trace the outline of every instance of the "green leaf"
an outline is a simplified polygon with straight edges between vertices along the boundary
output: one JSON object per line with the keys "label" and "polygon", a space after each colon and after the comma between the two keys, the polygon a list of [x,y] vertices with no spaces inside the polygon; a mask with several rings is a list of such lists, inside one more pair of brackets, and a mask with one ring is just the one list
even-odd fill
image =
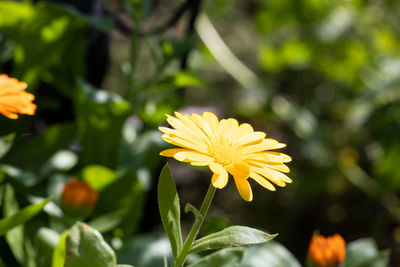
{"label": "green leaf", "polygon": [[261,266],[276,267],[301,267],[300,263],[297,260],[286,248],[277,242],[272,241],[262,244],[252,246],[245,248],[245,251],[241,267],[257,267]]}
{"label": "green leaf", "polygon": [[248,227],[242,226],[232,226],[216,233],[211,234],[200,239],[195,242],[190,251],[190,253],[196,253],[201,252],[207,250],[213,250],[230,247],[234,247],[252,245],[266,242],[274,238],[278,234],[271,235],[266,233],[259,230]]}
{"label": "green leaf", "polygon": [[92,165],[85,167],[82,171],[82,179],[86,181],[90,186],[92,188],[100,191],[119,178],[117,174],[112,170],[103,166],[97,165]]}
{"label": "green leaf", "polygon": [[343,266],[346,267],[382,267],[386,266],[389,259],[389,252],[385,251],[379,252],[375,242],[372,238],[363,238],[349,243],[347,246],[346,258],[345,262]]}
{"label": "green leaf", "polygon": [[51,264],[53,252],[58,243],[60,238],[60,234],[54,230],[49,228],[43,227],[41,227],[36,233],[34,241],[34,245],[36,253],[36,262],[38,266],[51,266]]}
{"label": "green leaf", "polygon": [[[57,152],[68,147],[76,137],[76,129],[74,124],[70,123],[65,123],[63,124],[58,124],[50,127],[43,133],[32,139],[26,140],[22,140],[16,139],[12,148],[3,159],[5,163],[12,165],[17,166],[26,172],[39,170],[45,162],[49,159]],[[20,157],[23,153],[24,157]],[[32,185],[30,181],[29,185]]]}
{"label": "green leaf", "polygon": [[14,138],[15,138],[15,134],[13,133],[8,135],[0,137],[0,159],[8,152],[13,144]]}
{"label": "green leaf", "polygon": [[52,267],[64,267],[66,252],[66,238],[68,233],[66,230],[61,236],[59,239],[58,243],[55,248],[52,255]]}
{"label": "green leaf", "polygon": [[68,232],[66,239],[66,250],[65,267],[84,267],[88,266],[97,267],[115,267],[116,263],[116,259],[114,251],[111,248],[105,241],[98,231],[81,222],[77,222]]}
{"label": "green leaf", "polygon": [[168,164],[166,164],[162,170],[160,176],[158,184],[158,198],[159,210],[164,228],[167,234],[170,241],[172,250],[174,257],[177,257],[182,248],[182,241],[180,219],[180,210],[179,199],[178,195],[173,178],[170,171]]}
{"label": "green leaf", "polygon": [[[118,229],[121,235],[126,236],[130,236],[137,228],[143,213],[145,196],[142,184],[133,172],[127,172],[120,177],[102,191],[100,192],[99,199],[94,212],[95,217],[99,218],[95,215],[105,216],[106,213],[111,217],[101,219],[101,221],[95,221],[95,226],[99,228],[102,232],[105,232],[110,225],[99,225],[102,221],[110,219],[107,223],[118,223]],[[120,223],[117,222],[118,213],[120,213],[122,217]]]}
{"label": "green leaf", "polygon": [[121,141],[122,128],[125,121],[131,113],[131,108],[130,104],[118,95],[102,90],[97,90],[85,82],[81,81],[76,105],[77,121],[79,138],[83,148],[80,158],[83,165],[94,164],[98,164],[112,168],[117,165],[119,145]]}
{"label": "green leaf", "polygon": [[119,225],[123,219],[126,213],[124,209],[121,209],[114,212],[109,213],[95,218],[88,223],[89,225],[97,230],[102,233],[109,231],[113,229]]}
{"label": "green leaf", "polygon": [[49,199],[40,203],[31,205],[15,213],[13,213],[9,216],[0,220],[0,236],[4,234],[11,229],[30,220],[32,217],[39,213],[50,200]]}
{"label": "green leaf", "polygon": [[44,178],[32,172],[22,171],[23,170],[17,168],[12,165],[8,165],[4,164],[5,165],[0,165],[0,174],[7,177],[17,182],[22,184],[27,187],[30,187],[36,184],[42,180]]}
{"label": "green leaf", "polygon": [[136,266],[145,267],[164,267],[164,257],[167,257],[168,262],[172,262],[171,248],[168,240],[165,235],[157,234],[143,234],[131,239],[126,240],[123,244],[122,248],[116,250],[117,257],[119,263],[124,264],[128,264]]}
{"label": "green leaf", "polygon": [[216,252],[207,256],[192,264],[187,267],[216,267],[214,266],[223,267],[242,267],[241,262],[244,254],[244,250],[243,249],[235,248],[226,248],[228,249],[223,249]]}

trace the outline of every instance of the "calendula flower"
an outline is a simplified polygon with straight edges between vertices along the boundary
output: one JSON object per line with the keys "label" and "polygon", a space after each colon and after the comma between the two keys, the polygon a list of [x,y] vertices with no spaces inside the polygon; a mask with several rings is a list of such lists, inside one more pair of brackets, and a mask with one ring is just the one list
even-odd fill
{"label": "calendula flower", "polygon": [[273,183],[279,186],[285,186],[285,183],[290,183],[293,181],[283,173],[289,172],[289,168],[284,163],[291,161],[291,157],[282,153],[269,151],[280,148],[285,147],[285,145],[271,138],[266,138],[265,132],[254,131],[250,124],[244,123],[239,125],[238,121],[232,118],[219,120],[216,115],[210,112],[204,112],[202,116],[197,114],[188,115],[175,112],[176,118],[167,114],[167,120],[174,129],[163,127],[158,127],[163,133],[162,138],[167,142],[180,147],[162,151],[160,155],[168,157],[174,157],[177,161],[188,162],[195,166],[208,166],[213,173],[211,181],[213,186],[220,189],[224,188],[228,181],[228,173],[233,176],[237,189],[244,200],[252,202],[253,194],[247,178],[251,178],[264,187],[273,191],[275,190]]}
{"label": "calendula flower", "polygon": [[36,105],[31,102],[34,100],[34,95],[25,91],[28,85],[24,82],[21,82],[14,78],[10,78],[5,74],[0,74],[0,113],[7,117],[11,119],[18,119],[18,114],[16,113],[22,114],[33,115],[36,109]]}
{"label": "calendula flower", "polygon": [[317,266],[324,267],[333,267],[338,265],[344,262],[346,254],[346,244],[342,236],[338,234],[325,238],[324,236],[314,236],[311,241],[309,249],[309,257]]}
{"label": "calendula flower", "polygon": [[81,210],[89,211],[93,208],[97,201],[98,197],[98,191],[91,188],[85,181],[81,181],[73,178],[67,182],[64,186],[61,197],[63,207],[73,212]]}

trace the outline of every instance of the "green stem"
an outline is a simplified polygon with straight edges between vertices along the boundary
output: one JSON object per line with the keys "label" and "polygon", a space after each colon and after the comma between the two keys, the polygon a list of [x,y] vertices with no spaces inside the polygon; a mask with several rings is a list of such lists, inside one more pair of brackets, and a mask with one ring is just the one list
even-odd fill
{"label": "green stem", "polygon": [[201,216],[196,216],[195,221],[192,227],[181,251],[176,259],[173,264],[174,267],[182,266],[190,250],[203,222],[212,201],[214,195],[216,191],[216,189],[211,183],[204,199],[201,207],[199,212]]}

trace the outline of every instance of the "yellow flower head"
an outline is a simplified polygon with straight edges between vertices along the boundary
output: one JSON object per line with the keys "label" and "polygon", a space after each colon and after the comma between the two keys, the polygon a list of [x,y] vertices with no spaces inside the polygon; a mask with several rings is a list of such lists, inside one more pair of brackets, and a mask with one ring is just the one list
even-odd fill
{"label": "yellow flower head", "polygon": [[17,119],[18,117],[17,113],[30,115],[34,114],[36,109],[36,105],[31,102],[34,100],[34,95],[25,91],[27,84],[23,82],[21,82],[14,78],[11,78],[4,74],[0,74],[0,113],[7,117],[11,119]]}
{"label": "yellow flower head", "polygon": [[343,262],[344,262],[346,254],[346,243],[341,235],[336,234],[326,238],[323,236],[314,236],[310,242],[309,253],[309,257],[317,266],[324,267],[332,267],[337,266]]}
{"label": "yellow flower head", "polygon": [[253,130],[252,126],[246,123],[239,125],[238,121],[232,118],[219,120],[216,115],[210,112],[204,112],[202,116],[197,114],[188,115],[175,112],[176,118],[171,116],[167,115],[167,120],[174,129],[162,127],[158,128],[163,132],[162,138],[167,142],[180,147],[162,151],[160,155],[168,157],[174,157],[177,161],[189,162],[195,166],[208,166],[213,173],[212,180],[213,186],[220,189],[224,188],[228,181],[228,172],[233,176],[237,189],[244,200],[248,201],[252,201],[253,197],[252,191],[247,179],[250,177],[267,189],[274,191],[275,187],[271,183],[282,186],[293,181],[281,172],[289,172],[289,168],[284,163],[291,161],[291,157],[282,153],[268,151],[275,149],[285,147],[285,144],[280,143],[273,139],[267,138],[265,133]]}

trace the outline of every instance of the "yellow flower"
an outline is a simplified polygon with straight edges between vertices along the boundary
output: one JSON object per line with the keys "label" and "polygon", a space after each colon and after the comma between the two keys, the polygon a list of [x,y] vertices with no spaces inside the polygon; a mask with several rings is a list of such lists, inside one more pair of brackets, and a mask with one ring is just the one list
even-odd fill
{"label": "yellow flower", "polygon": [[326,238],[323,236],[314,236],[310,242],[309,253],[309,257],[317,266],[324,267],[332,267],[337,266],[343,262],[344,262],[346,254],[346,243],[341,235],[336,234]]}
{"label": "yellow flower", "polygon": [[36,105],[31,102],[34,100],[34,95],[25,91],[27,84],[23,82],[21,82],[14,78],[11,78],[4,74],[0,74],[0,113],[7,117],[11,119],[17,119],[18,117],[17,113],[30,115],[34,114],[36,109]]}
{"label": "yellow flower", "polygon": [[216,115],[210,112],[204,112],[202,116],[197,114],[185,115],[175,112],[176,118],[171,116],[167,115],[167,120],[174,129],[163,127],[158,127],[163,133],[162,138],[167,142],[180,147],[162,151],[160,155],[168,157],[174,157],[177,161],[189,162],[195,166],[208,166],[213,173],[211,181],[214,187],[221,189],[224,188],[228,181],[228,173],[233,176],[237,189],[244,200],[248,201],[252,201],[253,197],[252,191],[247,179],[251,178],[267,189],[274,191],[276,189],[271,183],[282,186],[293,181],[281,172],[289,172],[289,168],[284,163],[291,161],[291,157],[282,153],[268,151],[286,146],[271,138],[265,138],[266,134],[262,132],[253,130],[252,126],[246,123],[239,125],[238,121],[232,118],[219,120]]}

